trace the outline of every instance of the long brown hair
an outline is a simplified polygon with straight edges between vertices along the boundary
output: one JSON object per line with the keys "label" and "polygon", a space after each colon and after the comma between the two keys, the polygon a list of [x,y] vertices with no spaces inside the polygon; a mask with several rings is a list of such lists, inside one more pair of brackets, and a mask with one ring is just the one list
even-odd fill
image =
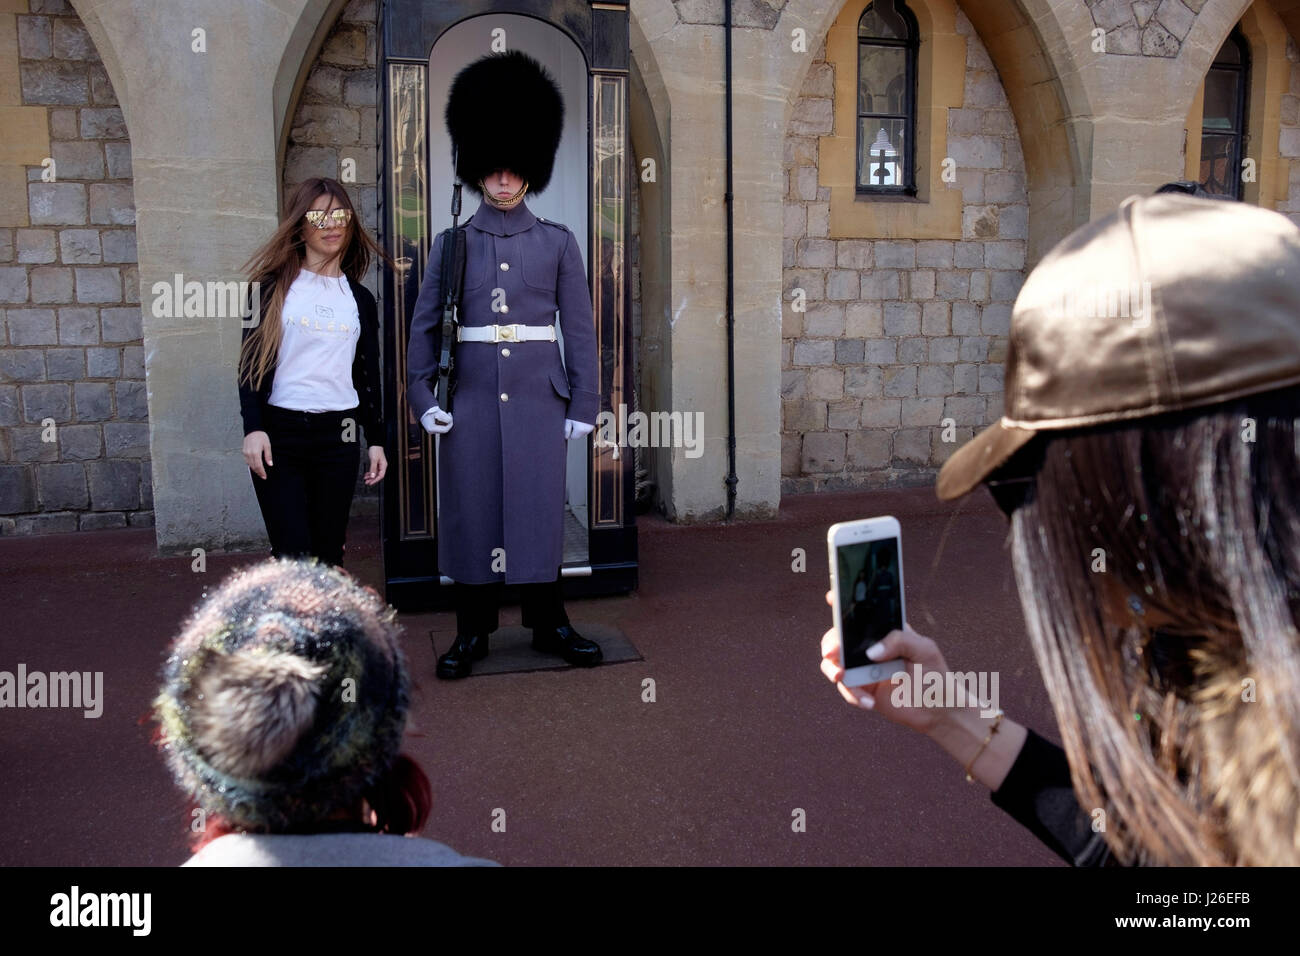
{"label": "long brown hair", "polygon": [[1011,515],[1013,559],[1031,641],[1056,713],[1078,796],[1086,813],[1105,810],[1104,837],[1122,862],[1169,865],[1300,865],[1300,494],[1300,388],[1258,394],[1207,409],[1055,435],[1038,448],[1042,458],[1024,504]]}
{"label": "long brown hair", "polygon": [[280,320],[285,298],[305,259],[305,215],[319,197],[328,194],[342,207],[353,212],[339,256],[341,272],[358,284],[369,269],[372,256],[392,267],[394,262],[375,242],[362,227],[352,202],[340,183],[332,178],[313,177],[298,185],[287,201],[280,224],[272,235],[241,268],[251,280],[258,283],[259,297],[263,305],[260,320],[241,345],[238,382],[259,390],[266,375],[276,364],[283,333]]}

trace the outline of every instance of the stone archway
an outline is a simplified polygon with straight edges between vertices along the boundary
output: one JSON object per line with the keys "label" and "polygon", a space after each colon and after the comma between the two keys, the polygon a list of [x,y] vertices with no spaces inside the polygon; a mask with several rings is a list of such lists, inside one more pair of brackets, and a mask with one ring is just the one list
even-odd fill
{"label": "stone archway", "polygon": [[[1082,5],[1052,3],[1046,0],[959,0],[958,5],[972,22],[998,72],[1016,120],[1024,153],[1030,201],[1029,262],[1034,262],[1071,229],[1090,218],[1090,165],[1085,145],[1091,141],[1085,125],[1091,112],[1090,92],[1079,71],[1080,59],[1087,55],[1092,22]],[[823,38],[844,5],[793,0],[784,8],[777,40],[788,37],[790,29],[802,26],[810,38]],[[785,105],[781,129],[787,129],[797,91],[802,87],[810,58],[788,57],[782,65],[783,87],[792,92]]]}
{"label": "stone archway", "polygon": [[[256,0],[229,0],[216,20],[205,0],[178,0],[161,8],[148,0],[72,0],[102,55],[133,136],[141,288],[146,289],[179,273],[187,279],[229,281],[276,220],[290,123],[312,64],[347,0],[289,0],[272,6]],[[154,318],[146,302],[144,316],[157,542],[162,552],[243,546],[263,540],[262,521],[247,485],[240,447],[236,394],[231,382],[239,335],[238,325]],[[664,172],[654,208],[661,223],[672,223],[671,191],[666,188],[670,97],[656,60],[660,38],[677,20],[668,0],[640,3],[632,15],[641,101],[650,108],[634,133],[640,155],[662,152]],[[668,322],[674,280],[665,274],[653,283],[646,305]],[[672,392],[671,345],[667,344],[658,363],[659,391],[652,401],[666,405]],[[661,451],[662,488],[672,489],[668,450]],[[673,250],[660,243],[654,268],[666,270]],[[194,30],[203,30],[207,53],[193,50]]]}
{"label": "stone archway", "polygon": [[[692,13],[699,23],[686,22],[668,0],[650,0],[634,10],[634,43],[653,50],[660,72],[651,92],[661,124],[672,191],[668,198],[671,255],[665,299],[671,356],[670,385],[657,398],[705,414],[705,454],[692,460],[672,449],[662,456],[671,462],[670,514],[679,520],[712,520],[724,513],[727,397],[725,327],[726,305],[725,223],[721,29],[710,14]],[[737,236],[735,265],[737,514],[752,516],[771,515],[779,503],[781,412],[778,382],[781,368],[782,154],[773,144],[787,125],[811,58],[790,52],[792,31],[802,29],[814,49],[842,5],[814,0],[789,0],[774,24],[746,22],[733,29],[733,60],[735,65],[734,168],[736,221],[744,226]],[[991,48],[1000,71],[1014,72],[1016,58],[1042,66],[1038,72],[1020,71],[1023,87],[1013,104],[1022,130],[1030,115],[1041,118],[1044,132],[1031,172],[1031,254],[1047,247],[1090,215],[1089,171],[1081,144],[1090,142],[1076,115],[1088,115],[1075,60],[1083,54],[1091,25],[1066,7],[1043,0],[1010,3],[998,19],[982,18],[988,31],[998,37]],[[1055,47],[1040,38],[1057,36]],[[1049,213],[1035,220],[1036,207]]]}
{"label": "stone archway", "polygon": [[1092,22],[1082,4],[1053,4],[1046,0],[1006,0],[994,3],[960,0],[960,5],[973,24],[996,67],[1017,123],[1024,153],[1030,202],[1029,263],[1036,263],[1056,242],[1092,216],[1090,137],[1087,125],[1093,110],[1091,91],[1079,72],[1081,59],[1087,55]]}
{"label": "stone archway", "polygon": [[[228,281],[275,221],[287,124],[309,65],[343,0],[227,0],[218,19],[204,0],[73,0],[115,86],[132,136],[141,288],[181,273],[188,279]],[[1238,18],[1246,2],[1205,6],[1171,75],[1168,63],[1134,55],[1103,62],[1089,47],[1093,25],[1084,5],[1053,0],[983,0],[962,4],[1001,75],[1024,145],[1030,201],[1029,262],[1075,225],[1110,208],[1135,187],[1177,178],[1185,118],[1192,93],[1230,18]],[[634,53],[662,146],[662,221],[670,228],[659,279],[665,338],[657,403],[702,411],[707,424],[703,455],[689,459],[680,448],[657,452],[670,513],[681,520],[710,519],[724,513],[726,452],[725,247],[720,27],[683,21],[670,0],[642,0],[633,11]],[[780,376],[782,156],[771,144],[785,127],[809,60],[790,52],[791,29],[802,28],[814,39],[824,36],[841,5],[833,0],[788,0],[774,24],[748,22],[734,29],[735,124],[736,300],[738,514],[771,515],[780,501]],[[236,395],[230,384],[239,325],[155,318],[146,305],[144,322],[157,540],[162,550],[236,546],[263,538],[240,454]],[[1292,30],[1300,15],[1297,0],[1278,0],[1274,7]],[[1127,95],[1132,88],[1174,92],[1163,99]],[[204,29],[207,53],[193,50],[192,36]],[[637,151],[652,149],[637,132]]]}
{"label": "stone archway", "polygon": [[273,5],[255,0],[227,0],[217,17],[206,0],[179,0],[163,5],[146,0],[71,0],[98,49],[118,95],[131,137],[153,474],[156,539],[161,552],[244,546],[265,538],[240,451],[241,432],[233,371],[240,333],[239,321],[226,318],[159,318],[150,309],[150,290],[180,274],[184,280],[217,283],[240,279],[239,267],[277,222],[284,128],[307,66],[345,0],[289,0]]}
{"label": "stone archway", "polygon": [[[1225,39],[1255,0],[1224,0],[1219,3],[1205,4],[1183,43],[1179,57],[1180,74],[1177,88],[1188,97],[1182,105],[1185,113]],[[1283,0],[1270,5],[1280,14],[1294,36],[1300,23],[1300,0]],[[1289,18],[1281,13],[1283,7],[1290,7]]]}

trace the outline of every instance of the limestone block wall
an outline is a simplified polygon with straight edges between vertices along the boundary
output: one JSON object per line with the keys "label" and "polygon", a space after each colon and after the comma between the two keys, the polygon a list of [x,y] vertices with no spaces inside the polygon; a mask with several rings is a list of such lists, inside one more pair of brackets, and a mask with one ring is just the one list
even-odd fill
{"label": "limestone block wall", "polygon": [[[953,239],[828,238],[829,188],[818,185],[818,136],[831,133],[832,112],[827,101],[837,90],[833,67],[818,50],[785,138],[786,175],[782,353],[782,493],[927,481],[955,447],[1001,415],[1003,365],[1012,306],[1024,279],[1029,209],[1023,156],[1013,115],[991,60],[966,16],[958,13],[957,29],[967,40],[964,106],[947,112],[948,151],[957,164],[957,181],[949,186],[962,192],[961,236]],[[794,288],[805,290],[808,308],[801,314],[790,307]],[[945,442],[944,419],[954,424]]]}
{"label": "limestone block wall", "polygon": [[1279,154],[1289,170],[1287,199],[1278,205],[1278,210],[1300,225],[1300,47],[1288,36],[1286,47],[1286,54],[1289,70],[1289,89],[1282,99],[1280,140],[1278,145]]}
{"label": "limestone block wall", "polygon": [[5,142],[0,148],[0,534],[23,534],[153,525],[152,491],[130,145],[115,93],[89,35],[67,0],[11,0],[0,7],[0,108]]}

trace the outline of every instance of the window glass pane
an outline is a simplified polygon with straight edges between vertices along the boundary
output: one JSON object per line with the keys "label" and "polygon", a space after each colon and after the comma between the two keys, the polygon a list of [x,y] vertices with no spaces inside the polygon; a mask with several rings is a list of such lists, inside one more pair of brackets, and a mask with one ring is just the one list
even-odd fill
{"label": "window glass pane", "polygon": [[859,185],[881,187],[903,187],[907,183],[904,171],[906,119],[891,119],[865,118],[858,121],[858,153],[860,160]]}
{"label": "window glass pane", "polygon": [[1200,181],[1207,191],[1214,194],[1236,198],[1239,192],[1238,185],[1239,168],[1236,157],[1236,136],[1228,134],[1205,134],[1202,138],[1200,173]]}
{"label": "window glass pane", "polygon": [[875,0],[860,17],[858,36],[865,38],[880,38],[909,39],[909,33],[905,19],[895,8],[894,0]]}
{"label": "window glass pane", "polygon": [[859,113],[901,113],[906,111],[906,66],[907,50],[900,48],[859,45]]}
{"label": "window glass pane", "polygon": [[1237,114],[1239,105],[1238,86],[1240,75],[1237,71],[1211,69],[1206,76],[1203,121],[1203,128],[1213,130],[1239,130],[1240,118]]}
{"label": "window glass pane", "polygon": [[[631,357],[623,338],[632,328],[625,295],[621,292],[628,228],[628,204],[625,192],[629,159],[625,146],[627,135],[627,77],[602,74],[593,78],[592,151],[601,173],[594,177],[590,197],[596,225],[592,243],[593,261],[602,264],[593,279],[593,309],[601,373],[599,381],[600,410],[614,415],[633,401],[624,390],[625,358]],[[614,442],[593,442],[591,462],[592,527],[621,526],[632,503],[624,498],[625,454]],[[579,515],[571,499],[565,516],[566,529],[580,533],[575,550],[565,546],[565,559],[584,563],[588,560],[587,531],[574,525],[587,525],[586,514]],[[586,466],[585,453],[577,460]]]}
{"label": "window glass pane", "polygon": [[1238,64],[1242,63],[1241,51],[1235,38],[1230,36],[1224,43],[1217,55],[1214,62],[1216,65],[1221,64]]}

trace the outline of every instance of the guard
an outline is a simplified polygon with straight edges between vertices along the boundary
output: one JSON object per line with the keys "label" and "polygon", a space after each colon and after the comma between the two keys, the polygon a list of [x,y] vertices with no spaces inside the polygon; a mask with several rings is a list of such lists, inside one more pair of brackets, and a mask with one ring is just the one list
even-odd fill
{"label": "guard", "polygon": [[[525,192],[540,193],[549,182],[563,127],[564,104],[557,84],[537,61],[518,51],[483,56],[459,71],[451,86],[444,119],[452,140],[456,175],[482,202],[465,225],[465,269],[455,366],[453,414],[438,407],[435,387],[440,356],[443,295],[441,271],[444,232],[435,240],[414,311],[408,350],[408,402],[429,432],[440,436],[438,558],[441,571],[454,580],[458,634],[451,649],[437,660],[437,676],[450,679],[469,676],[473,661],[487,656],[489,634],[497,628],[502,585],[522,585],[522,621],[533,633],[533,647],[583,667],[601,662],[601,647],[573,631],[563,606],[560,583],[564,520],[567,439],[590,435],[598,413],[598,369],[592,304],[578,240],[568,227],[534,216],[524,200]],[[563,360],[554,328],[557,308],[564,347]]]}

